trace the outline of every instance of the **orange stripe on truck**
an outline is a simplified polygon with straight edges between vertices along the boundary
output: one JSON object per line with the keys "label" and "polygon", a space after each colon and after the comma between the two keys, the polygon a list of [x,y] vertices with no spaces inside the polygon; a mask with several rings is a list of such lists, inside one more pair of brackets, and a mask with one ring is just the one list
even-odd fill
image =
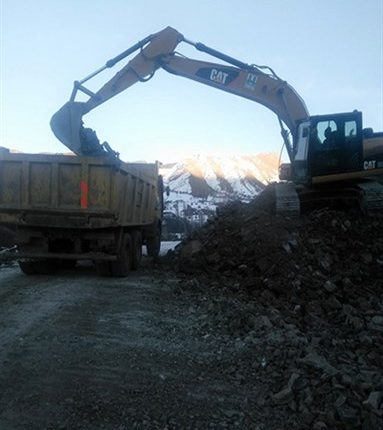
{"label": "orange stripe on truck", "polygon": [[81,181],[80,184],[81,195],[80,200],[80,204],[82,209],[84,209],[88,208],[88,194],[89,190],[88,183],[84,181]]}

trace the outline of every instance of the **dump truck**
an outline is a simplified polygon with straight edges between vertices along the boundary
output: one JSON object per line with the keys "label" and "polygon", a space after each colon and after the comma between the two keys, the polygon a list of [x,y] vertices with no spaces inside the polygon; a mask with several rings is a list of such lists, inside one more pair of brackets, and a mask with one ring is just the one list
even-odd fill
{"label": "dump truck", "polygon": [[125,163],[112,154],[95,157],[55,154],[37,154],[13,153],[5,148],[0,148],[0,224],[11,228],[16,231],[15,238],[17,249],[16,257],[22,271],[27,274],[50,273],[60,266],[74,266],[78,260],[92,260],[101,276],[126,276],[130,270],[138,269],[142,254],[142,244],[146,245],[148,256],[157,257],[160,247],[161,227],[163,207],[163,190],[162,179],[159,173],[159,163]]}

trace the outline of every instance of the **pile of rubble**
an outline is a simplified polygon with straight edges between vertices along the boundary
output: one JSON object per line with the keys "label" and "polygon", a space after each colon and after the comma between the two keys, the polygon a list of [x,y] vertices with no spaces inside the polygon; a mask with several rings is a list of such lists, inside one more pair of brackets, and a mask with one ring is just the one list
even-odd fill
{"label": "pile of rubble", "polygon": [[[321,429],[344,428],[383,429],[383,217],[370,217],[324,209],[298,219],[272,215],[266,209],[268,199],[247,204],[236,203],[229,206],[204,228],[196,232],[180,247],[177,259],[179,271],[210,287],[204,293],[209,294],[211,323],[214,330],[218,328],[231,335],[251,353],[248,364],[256,358],[258,363],[257,380],[263,379],[272,390],[263,401],[274,411],[283,415],[292,428],[310,428]],[[246,378],[253,378],[253,363]],[[242,374],[250,368],[242,362]]]}

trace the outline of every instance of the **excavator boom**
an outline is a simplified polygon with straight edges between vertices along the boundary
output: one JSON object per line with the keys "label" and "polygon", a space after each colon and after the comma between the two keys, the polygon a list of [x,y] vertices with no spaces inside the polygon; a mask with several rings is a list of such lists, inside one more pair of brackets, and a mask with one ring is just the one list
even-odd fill
{"label": "excavator boom", "polygon": [[[168,27],[163,30],[144,39],[106,63],[103,67],[82,80],[74,82],[74,88],[70,100],[51,118],[51,128],[58,139],[78,155],[95,155],[104,153],[95,133],[91,130],[83,127],[82,117],[91,110],[138,82],[143,82],[151,78],[159,67],[170,73],[188,78],[222,90],[257,102],[269,108],[277,115],[282,129],[285,142],[290,158],[293,158],[293,147],[287,137],[287,133],[283,128],[282,121],[289,129],[294,143],[296,139],[297,124],[309,117],[305,103],[291,86],[281,79],[269,68],[247,64],[200,43],[195,43],[186,39],[175,29]],[[107,68],[111,67],[139,49],[141,51],[132,59],[111,79],[94,94],[82,84]],[[197,49],[230,64],[226,65],[195,60],[176,54],[175,49],[181,41],[194,46]],[[75,98],[78,90],[89,96],[89,100],[85,102],[76,102]],[[263,71],[268,68],[268,73]]]}

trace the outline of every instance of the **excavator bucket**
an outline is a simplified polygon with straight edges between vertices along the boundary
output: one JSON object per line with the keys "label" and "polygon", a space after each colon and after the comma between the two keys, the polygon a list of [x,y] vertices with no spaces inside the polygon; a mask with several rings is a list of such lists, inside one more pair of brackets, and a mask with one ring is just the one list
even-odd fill
{"label": "excavator bucket", "polygon": [[83,152],[81,137],[83,126],[82,116],[87,112],[84,107],[85,103],[77,102],[68,102],[52,116],[50,123],[51,128],[56,137],[66,146],[77,155],[84,155]]}

